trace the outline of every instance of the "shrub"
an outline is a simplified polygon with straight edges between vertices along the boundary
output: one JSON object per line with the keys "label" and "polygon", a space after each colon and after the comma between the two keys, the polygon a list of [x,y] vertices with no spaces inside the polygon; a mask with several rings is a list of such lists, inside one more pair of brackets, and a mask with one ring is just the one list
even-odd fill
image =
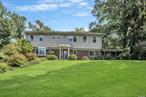
{"label": "shrub", "polygon": [[57,56],[53,55],[48,55],[47,58],[49,60],[57,60],[58,59]]}
{"label": "shrub", "polygon": [[4,47],[3,51],[5,55],[9,55],[9,56],[17,52],[18,50],[18,48],[16,44],[12,43],[13,44],[9,44]]}
{"label": "shrub", "polygon": [[5,55],[3,51],[0,51],[0,61],[6,61],[7,57],[9,56]]}
{"label": "shrub", "polygon": [[67,58],[70,60],[76,60],[77,58],[78,57],[74,54],[72,54]]}
{"label": "shrub", "polygon": [[125,60],[130,58],[130,56],[129,52],[124,52],[119,55],[119,59],[121,59]]}
{"label": "shrub", "polygon": [[29,53],[25,54],[25,55],[28,60],[28,61],[35,60],[37,57],[38,56],[34,53]]}
{"label": "shrub", "polygon": [[32,46],[28,41],[24,40],[17,40],[17,42],[16,43],[8,44],[8,45],[4,47],[4,51],[6,55],[11,55],[17,52],[24,54],[25,54],[29,53],[33,51],[33,47]]}
{"label": "shrub", "polygon": [[27,59],[23,54],[17,53],[15,53],[9,57],[8,61],[10,65],[10,66],[15,67],[22,67],[28,64],[25,63],[27,63]]}
{"label": "shrub", "polygon": [[0,71],[1,73],[4,72],[8,71],[10,68],[6,63],[0,63]]}
{"label": "shrub", "polygon": [[33,47],[32,47],[31,43],[25,40],[18,40],[16,45],[18,46],[18,52],[23,53],[21,54],[26,54],[32,52],[33,51]]}
{"label": "shrub", "polygon": [[91,59],[87,56],[83,56],[82,59],[83,60],[89,60]]}
{"label": "shrub", "polygon": [[54,55],[56,53],[53,51],[49,51],[48,54],[50,55]]}
{"label": "shrub", "polygon": [[42,60],[38,58],[34,58],[36,59],[34,60],[29,61],[29,65],[39,64],[41,61]]}

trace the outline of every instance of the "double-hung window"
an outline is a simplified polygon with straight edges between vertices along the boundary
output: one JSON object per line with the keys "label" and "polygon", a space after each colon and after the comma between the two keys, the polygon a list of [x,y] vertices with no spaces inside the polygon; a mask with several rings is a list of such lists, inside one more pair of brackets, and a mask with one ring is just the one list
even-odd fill
{"label": "double-hung window", "polygon": [[87,41],[87,37],[85,36],[83,36],[83,42],[86,42]]}
{"label": "double-hung window", "polygon": [[73,42],[77,42],[77,37],[75,35],[73,38]]}
{"label": "double-hung window", "polygon": [[96,37],[93,37],[93,43],[96,43]]}

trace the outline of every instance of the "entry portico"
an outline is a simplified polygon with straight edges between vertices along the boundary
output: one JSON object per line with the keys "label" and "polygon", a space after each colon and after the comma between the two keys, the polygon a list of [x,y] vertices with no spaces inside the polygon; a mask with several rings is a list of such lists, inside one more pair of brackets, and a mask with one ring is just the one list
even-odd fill
{"label": "entry portico", "polygon": [[67,59],[70,55],[70,49],[72,46],[68,44],[60,44],[58,45],[59,49],[59,59]]}

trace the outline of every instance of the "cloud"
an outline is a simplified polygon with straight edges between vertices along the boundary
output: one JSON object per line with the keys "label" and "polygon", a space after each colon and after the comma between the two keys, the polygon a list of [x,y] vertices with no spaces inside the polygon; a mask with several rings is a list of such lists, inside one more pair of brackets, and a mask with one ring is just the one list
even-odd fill
{"label": "cloud", "polygon": [[77,16],[84,17],[89,16],[89,13],[85,12],[80,12],[82,13],[77,13],[73,14],[73,16]]}
{"label": "cloud", "polygon": [[86,0],[68,0],[71,2],[75,3],[79,3],[84,1]]}
{"label": "cloud", "polygon": [[55,9],[57,9],[59,7],[55,4],[38,4],[34,5],[28,5],[22,6],[18,6],[15,8],[21,11],[45,11]]}
{"label": "cloud", "polygon": [[41,11],[45,11],[56,10],[60,8],[70,8],[75,6],[76,8],[87,7],[88,7],[88,3],[86,2],[84,1],[86,0],[38,0],[36,3],[36,4],[31,5],[17,6],[16,7],[17,10],[22,11],[35,11],[33,12]]}
{"label": "cloud", "polygon": [[88,6],[88,3],[87,2],[82,2],[78,4],[82,7],[84,7]]}

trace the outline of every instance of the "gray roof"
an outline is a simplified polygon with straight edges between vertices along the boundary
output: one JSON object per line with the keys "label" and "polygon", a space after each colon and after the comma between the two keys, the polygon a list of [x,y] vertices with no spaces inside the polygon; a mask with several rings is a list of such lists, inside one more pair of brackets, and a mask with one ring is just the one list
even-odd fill
{"label": "gray roof", "polygon": [[103,36],[103,34],[102,33],[90,32],[79,32],[69,31],[71,32],[59,31],[50,32],[36,31],[29,31],[25,32],[26,34],[27,35],[74,35],[87,36],[95,36],[93,35],[98,36]]}

